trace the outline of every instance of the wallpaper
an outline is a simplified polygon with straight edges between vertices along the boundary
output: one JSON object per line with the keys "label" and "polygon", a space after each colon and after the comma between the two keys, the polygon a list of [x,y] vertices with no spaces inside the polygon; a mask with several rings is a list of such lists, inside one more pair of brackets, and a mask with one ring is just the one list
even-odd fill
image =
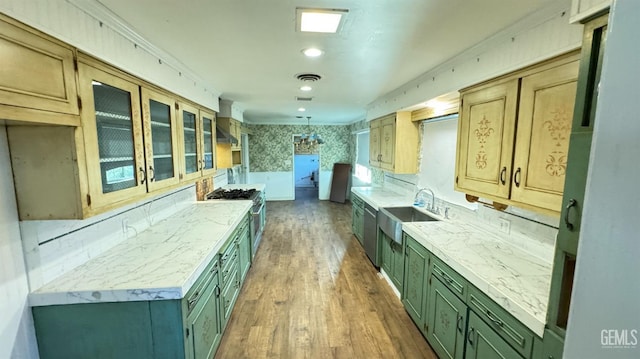
{"label": "wallpaper", "polygon": [[250,125],[246,125],[250,132],[249,139],[249,159],[251,172],[284,172],[293,171],[293,135],[315,132],[326,142],[320,146],[320,171],[331,171],[335,162],[352,163],[352,144],[354,140],[350,130],[350,126],[328,125],[323,126],[291,125]]}

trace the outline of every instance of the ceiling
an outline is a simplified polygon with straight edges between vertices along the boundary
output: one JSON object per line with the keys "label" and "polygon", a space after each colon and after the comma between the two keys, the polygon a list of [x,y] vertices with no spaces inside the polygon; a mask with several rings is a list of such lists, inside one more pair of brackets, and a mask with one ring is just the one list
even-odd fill
{"label": "ceiling", "polygon": [[[222,93],[221,98],[231,100],[244,111],[244,120],[253,123],[299,123],[295,116],[311,116],[311,123],[351,123],[365,118],[368,104],[464,50],[553,1],[547,0],[355,0],[348,1],[311,0],[135,0],[98,0],[150,42],[172,55]],[[296,7],[349,9],[346,21],[338,35],[296,32]],[[301,81],[294,77],[300,73],[315,73],[323,78],[311,84],[313,91],[300,92]],[[319,47],[325,54],[318,58],[307,58],[300,52],[307,47]],[[297,102],[295,96],[314,97],[310,102]],[[299,112],[298,107],[306,107],[306,112]]]}

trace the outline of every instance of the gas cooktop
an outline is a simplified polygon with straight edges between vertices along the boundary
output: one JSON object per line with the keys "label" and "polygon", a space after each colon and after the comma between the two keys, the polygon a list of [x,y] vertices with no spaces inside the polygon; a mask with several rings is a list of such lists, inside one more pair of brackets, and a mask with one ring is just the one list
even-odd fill
{"label": "gas cooktop", "polygon": [[207,199],[226,199],[230,200],[237,199],[242,199],[246,200],[249,199],[253,199],[256,194],[256,189],[245,189],[247,190],[239,189],[232,189],[228,190],[222,189],[217,189],[207,195]]}

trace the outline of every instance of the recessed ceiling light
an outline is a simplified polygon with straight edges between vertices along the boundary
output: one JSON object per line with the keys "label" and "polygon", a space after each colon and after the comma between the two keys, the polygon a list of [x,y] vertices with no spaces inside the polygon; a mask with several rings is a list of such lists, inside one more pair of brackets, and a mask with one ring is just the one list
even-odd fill
{"label": "recessed ceiling light", "polygon": [[307,48],[302,51],[305,56],[310,57],[317,57],[322,55],[323,53],[323,51],[319,49],[315,48]]}
{"label": "recessed ceiling light", "polygon": [[298,108],[298,111],[301,112],[307,111],[306,110],[306,109],[302,107]]}
{"label": "recessed ceiling light", "polygon": [[336,33],[344,22],[344,18],[349,11],[345,9],[314,9],[296,8],[298,25],[297,29],[302,32]]}
{"label": "recessed ceiling light", "polygon": [[311,91],[312,89],[312,87],[307,85],[305,85],[299,88],[301,89],[299,90],[304,91]]}

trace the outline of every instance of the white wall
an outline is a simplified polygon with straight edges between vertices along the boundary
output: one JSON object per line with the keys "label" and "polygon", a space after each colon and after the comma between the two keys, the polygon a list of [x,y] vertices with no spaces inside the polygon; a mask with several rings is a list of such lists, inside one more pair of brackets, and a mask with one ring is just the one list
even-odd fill
{"label": "white wall", "polygon": [[[582,36],[582,25],[568,25],[570,0],[551,1],[548,7],[528,16],[479,44],[466,50],[393,91],[377,99],[367,106],[367,119],[370,120],[420,103],[425,101],[518,69],[580,47]],[[474,26],[469,25],[470,32]]]}
{"label": "white wall", "polygon": [[[265,184],[266,200],[270,201],[295,200],[294,185],[294,172],[250,172],[248,178],[248,183],[258,183]],[[320,200],[328,200],[330,196],[330,192],[332,175],[332,171],[319,171],[318,196]]]}
{"label": "white wall", "polygon": [[38,358],[34,331],[31,313],[27,300],[29,289],[22,248],[12,174],[9,157],[6,133],[6,128],[0,123],[0,359],[11,358]]}
{"label": "white wall", "polygon": [[[638,20],[640,16],[640,2],[633,0],[617,0],[611,13],[597,108],[578,253],[576,271],[565,348],[565,358],[640,358],[640,261],[640,193],[637,189],[640,176],[638,161],[640,154],[640,123],[638,119],[640,111],[640,74],[638,70],[640,55],[638,48]],[[636,342],[633,348],[611,349],[602,345],[601,338],[602,330],[617,330],[620,335],[623,330],[636,330],[635,342],[628,331],[630,344]]]}

